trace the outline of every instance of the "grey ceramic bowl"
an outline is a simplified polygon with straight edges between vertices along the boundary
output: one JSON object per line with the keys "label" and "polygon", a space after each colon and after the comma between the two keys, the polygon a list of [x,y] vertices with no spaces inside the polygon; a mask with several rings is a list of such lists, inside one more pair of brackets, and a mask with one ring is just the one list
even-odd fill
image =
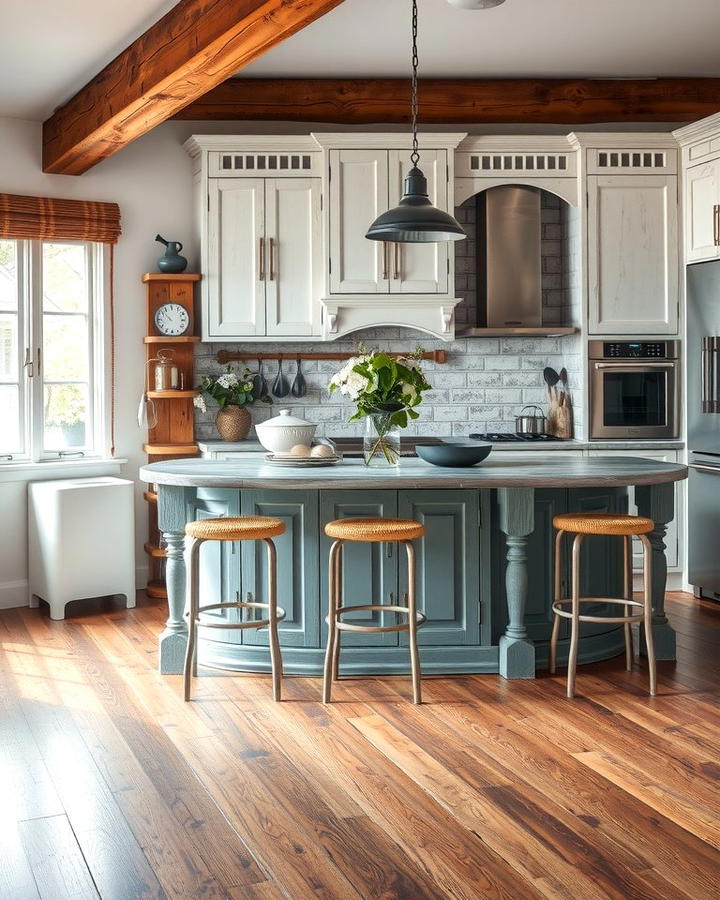
{"label": "grey ceramic bowl", "polygon": [[433,465],[444,467],[470,467],[485,459],[489,454],[492,448],[491,443],[465,442],[447,442],[449,443],[418,444],[414,447],[418,457]]}

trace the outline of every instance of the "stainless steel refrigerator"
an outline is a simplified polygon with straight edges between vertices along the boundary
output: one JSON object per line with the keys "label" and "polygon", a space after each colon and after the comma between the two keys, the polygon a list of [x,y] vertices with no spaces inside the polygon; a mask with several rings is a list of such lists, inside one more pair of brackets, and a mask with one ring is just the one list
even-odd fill
{"label": "stainless steel refrigerator", "polygon": [[697,594],[720,601],[720,261],[691,265],[687,269],[687,381],[686,400],[689,461],[690,466],[688,496],[688,577]]}

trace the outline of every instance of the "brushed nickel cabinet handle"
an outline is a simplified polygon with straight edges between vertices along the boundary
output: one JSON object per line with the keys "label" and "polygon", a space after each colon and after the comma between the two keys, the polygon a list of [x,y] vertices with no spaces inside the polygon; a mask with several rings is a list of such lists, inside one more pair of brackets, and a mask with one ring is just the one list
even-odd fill
{"label": "brushed nickel cabinet handle", "polygon": [[714,203],[713,208],[713,236],[714,246],[718,246],[718,205]]}
{"label": "brushed nickel cabinet handle", "polygon": [[273,281],[275,277],[275,264],[274,260],[275,252],[275,242],[272,236],[269,240],[269,280]]}
{"label": "brushed nickel cabinet handle", "polygon": [[400,277],[400,247],[399,243],[395,242],[393,246],[394,246],[394,279],[399,281]]}
{"label": "brushed nickel cabinet handle", "polygon": [[265,253],[264,238],[260,237],[259,240],[259,280],[264,282],[265,278]]}
{"label": "brushed nickel cabinet handle", "polygon": [[387,281],[388,277],[388,242],[382,242],[382,279]]}

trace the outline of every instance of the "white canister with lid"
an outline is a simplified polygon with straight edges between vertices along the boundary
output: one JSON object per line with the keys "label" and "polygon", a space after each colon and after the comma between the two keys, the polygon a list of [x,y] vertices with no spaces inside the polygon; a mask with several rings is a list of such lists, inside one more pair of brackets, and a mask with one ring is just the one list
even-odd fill
{"label": "white canister with lid", "polygon": [[265,422],[256,424],[255,428],[260,444],[272,453],[288,453],[294,445],[301,444],[309,447],[312,443],[317,426],[292,415],[290,409],[281,409],[278,416],[272,418]]}

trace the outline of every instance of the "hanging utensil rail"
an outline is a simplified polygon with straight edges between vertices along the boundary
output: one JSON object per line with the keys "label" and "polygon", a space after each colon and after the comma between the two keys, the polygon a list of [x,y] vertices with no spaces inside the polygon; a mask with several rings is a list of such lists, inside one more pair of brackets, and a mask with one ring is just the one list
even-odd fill
{"label": "hanging utensil rail", "polygon": [[[252,360],[265,361],[272,360],[276,361],[285,360],[346,360],[358,355],[358,353],[315,353],[311,352],[291,353],[271,353],[246,351],[238,352],[220,350],[216,355],[217,361],[222,364],[233,361],[243,361]],[[425,352],[418,358],[441,364],[446,363],[446,351],[441,349]],[[405,357],[413,355],[395,352],[386,354],[393,357]]]}

